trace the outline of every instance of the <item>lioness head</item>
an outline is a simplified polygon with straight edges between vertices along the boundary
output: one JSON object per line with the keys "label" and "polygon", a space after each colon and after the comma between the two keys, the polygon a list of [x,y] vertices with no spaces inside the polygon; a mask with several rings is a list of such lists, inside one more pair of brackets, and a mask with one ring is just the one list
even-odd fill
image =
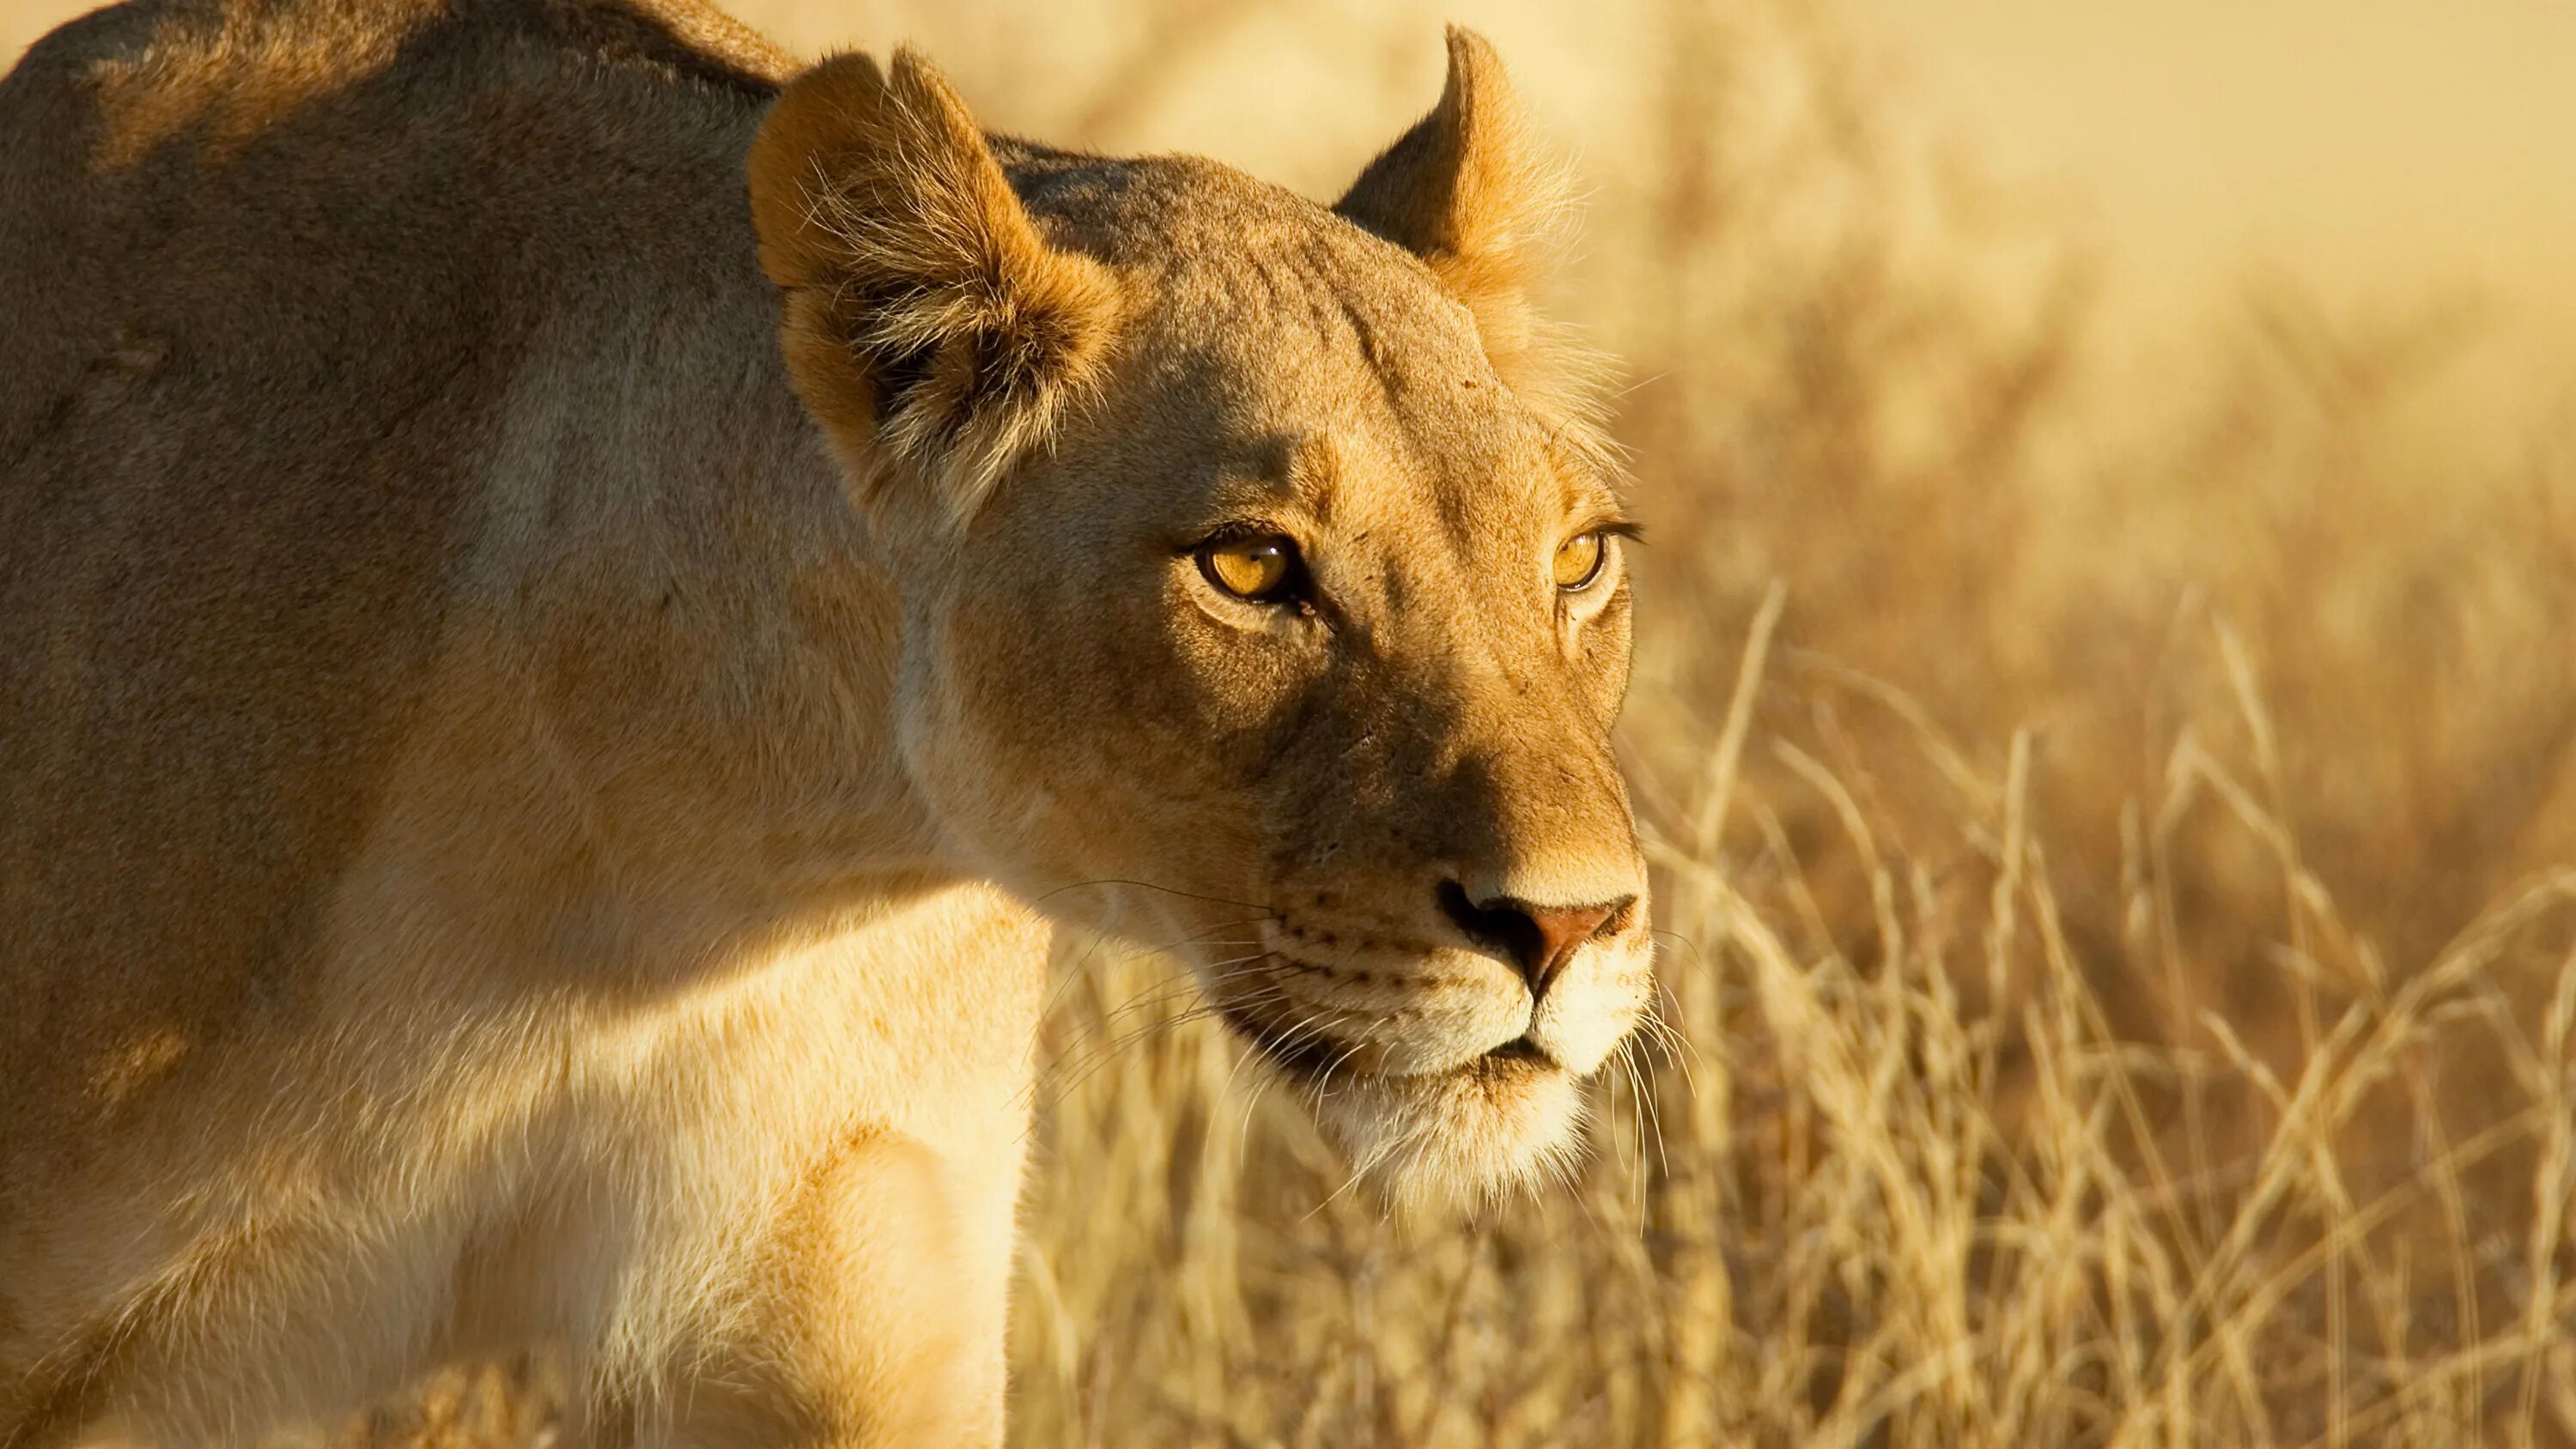
{"label": "lioness head", "polygon": [[1185,951],[1223,1016],[1314,1098],[1356,1162],[1408,1195],[1510,1182],[1562,1151],[1579,1113],[1578,1088],[1637,1024],[1650,990],[1645,876],[1608,734],[1626,684],[1631,629],[1622,517],[1599,443],[1523,297],[1551,205],[1499,63],[1481,39],[1453,31],[1446,92],[1329,210],[1201,159],[1112,160],[987,139],[938,75],[913,55],[827,60],[785,91],[751,156],[751,185],[764,266],[784,291],[784,343],[795,386],[833,441],[903,593],[902,760],[943,827],[975,866],[1049,912]]}

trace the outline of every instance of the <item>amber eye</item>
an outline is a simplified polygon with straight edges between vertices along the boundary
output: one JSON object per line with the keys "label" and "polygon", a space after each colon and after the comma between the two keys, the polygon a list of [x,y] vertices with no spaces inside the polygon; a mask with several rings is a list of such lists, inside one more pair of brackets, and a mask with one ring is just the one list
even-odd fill
{"label": "amber eye", "polygon": [[1604,534],[1593,530],[1565,540],[1556,551],[1553,562],[1553,576],[1558,588],[1568,592],[1578,592],[1590,586],[1602,573],[1607,554]]}
{"label": "amber eye", "polygon": [[1301,572],[1295,543],[1277,535],[1252,535],[1203,544],[1196,554],[1204,576],[1223,592],[1249,601],[1270,602],[1286,598],[1295,588]]}

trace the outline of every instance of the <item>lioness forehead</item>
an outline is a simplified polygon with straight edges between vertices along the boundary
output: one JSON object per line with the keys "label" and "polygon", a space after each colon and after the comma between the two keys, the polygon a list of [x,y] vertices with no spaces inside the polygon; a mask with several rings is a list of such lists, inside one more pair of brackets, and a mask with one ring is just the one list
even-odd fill
{"label": "lioness forehead", "polygon": [[1413,255],[1293,192],[1199,157],[1166,157],[1114,160],[1024,150],[1008,174],[1051,242],[1098,257],[1153,288],[1159,305],[1143,322],[1178,339],[1219,340],[1255,328],[1269,341],[1291,340],[1299,332],[1345,347],[1355,342],[1367,361],[1382,368],[1441,356],[1457,364],[1482,360],[1470,314]]}
{"label": "lioness forehead", "polygon": [[[1050,150],[1025,143],[1011,143],[998,153],[1014,190],[1052,243],[1088,252],[1121,267],[1152,272],[1220,263],[1227,257],[1298,247],[1373,240],[1325,207],[1287,189],[1208,158],[1182,155],[1114,158]],[[1379,241],[1376,257],[1390,267],[1410,260],[1403,250]],[[1428,274],[1414,266],[1413,273],[1427,282]]]}
{"label": "lioness forehead", "polygon": [[1454,546],[1608,505],[1612,490],[1595,462],[1517,400],[1489,363],[1472,314],[1414,256],[1296,194],[1198,157],[1116,161],[1023,150],[1010,174],[1051,242],[1110,261],[1143,295],[1129,320],[1130,375],[1154,378],[1197,410],[1159,464],[1205,477],[1214,509],[1291,505],[1322,524],[1355,526],[1430,509]]}

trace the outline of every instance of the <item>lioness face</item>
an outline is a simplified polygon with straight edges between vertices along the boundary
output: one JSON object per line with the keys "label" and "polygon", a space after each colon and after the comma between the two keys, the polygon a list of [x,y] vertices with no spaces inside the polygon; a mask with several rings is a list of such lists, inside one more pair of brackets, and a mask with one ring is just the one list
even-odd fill
{"label": "lioness face", "polygon": [[[867,348],[844,324],[823,353],[790,315],[789,355],[819,416],[860,415],[864,431],[835,430],[875,508],[951,510],[949,526],[897,528],[905,597],[904,760],[943,826],[980,867],[1047,911],[1185,952],[1223,1016],[1314,1099],[1360,1165],[1406,1195],[1479,1188],[1522,1177],[1563,1149],[1578,1114],[1578,1087],[1635,1027],[1651,991],[1645,877],[1608,735],[1626,684],[1631,623],[1623,515],[1588,431],[1501,364],[1529,362],[1496,334],[1527,322],[1473,273],[1476,219],[1455,214],[1507,97],[1482,42],[1458,36],[1449,96],[1331,212],[1200,161],[1017,157],[1010,196],[1055,301],[1020,312],[946,383],[937,355],[866,370],[856,402],[816,371]],[[1009,459],[964,475],[931,435],[960,450],[980,427]],[[952,104],[934,80],[902,63],[874,94]],[[1013,440],[978,405],[1043,413],[1043,442]],[[945,391],[937,427],[904,416],[905,392]],[[997,405],[973,399],[996,385],[1020,394]],[[909,474],[886,458],[919,447]]]}
{"label": "lioness face", "polygon": [[1359,1151],[1442,1154],[1479,1176],[1526,1166],[1566,1130],[1576,1078],[1597,1068],[1635,1022],[1649,988],[1644,877],[1608,735],[1627,677],[1630,606],[1618,504],[1603,478],[1495,376],[1466,310],[1396,248],[1321,214],[1276,217],[1279,250],[1214,247],[1143,283],[1136,351],[1154,365],[1114,371],[1099,402],[979,514],[918,624],[923,665],[908,751],[945,817],[1015,887],[1061,914],[1103,914],[1130,934],[1185,942],[1225,1017],[1319,1095]]}

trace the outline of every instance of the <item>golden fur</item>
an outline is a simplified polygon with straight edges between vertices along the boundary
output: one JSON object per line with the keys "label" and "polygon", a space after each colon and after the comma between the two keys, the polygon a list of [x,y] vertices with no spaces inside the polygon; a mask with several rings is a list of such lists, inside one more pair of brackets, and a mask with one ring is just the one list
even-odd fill
{"label": "golden fur", "polygon": [[[344,1413],[438,1363],[536,1345],[562,1352],[588,1387],[579,1436],[597,1443],[991,1444],[1000,1437],[1003,1319],[1048,917],[1182,946],[1215,1003],[1320,1106],[1362,1169],[1400,1196],[1486,1191],[1564,1150],[1578,1086],[1635,1024],[1647,990],[1643,877],[1607,733],[1626,680],[1626,577],[1560,594],[1548,568],[1565,536],[1618,523],[1596,440],[1524,300],[1546,202],[1499,64],[1462,31],[1442,103],[1328,211],[1201,160],[1110,160],[987,138],[919,59],[836,58],[803,74],[731,22],[678,0],[138,0],[56,31],[0,88],[0,773],[0,1446],[234,1443]],[[1314,590],[1294,605],[1224,595],[1191,551],[1247,520],[1297,540]]]}

